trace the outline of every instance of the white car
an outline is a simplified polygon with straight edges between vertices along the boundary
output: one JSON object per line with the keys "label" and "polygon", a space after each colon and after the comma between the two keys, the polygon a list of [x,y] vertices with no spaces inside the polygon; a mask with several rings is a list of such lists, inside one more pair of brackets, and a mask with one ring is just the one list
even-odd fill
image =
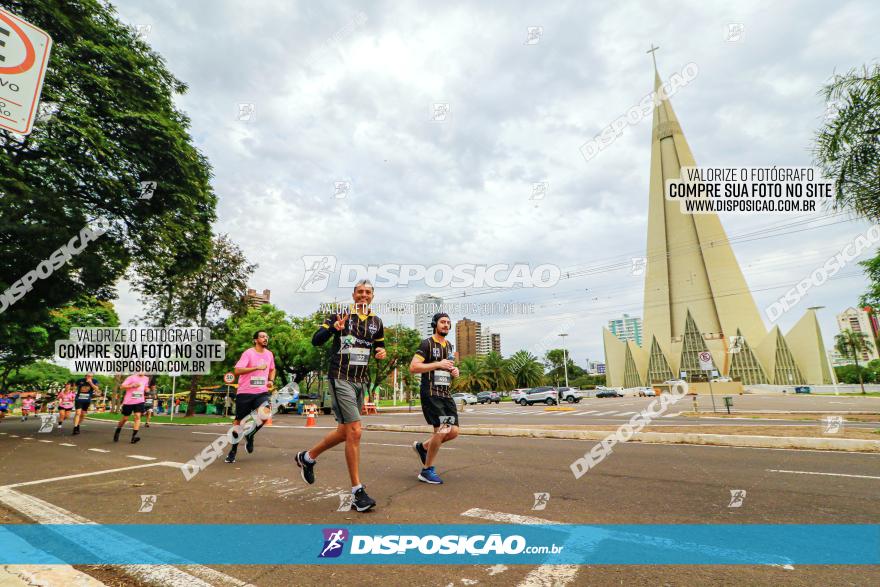
{"label": "white car", "polygon": [[511,392],[510,396],[513,402],[517,403],[520,398],[528,394],[529,388],[519,388],[521,389],[516,389]]}
{"label": "white car", "polygon": [[641,387],[637,388],[639,397],[653,397],[657,395],[653,388],[649,387]]}
{"label": "white car", "polygon": [[477,397],[470,393],[456,393],[451,396],[456,403],[460,402],[465,405],[472,405],[478,403]]}

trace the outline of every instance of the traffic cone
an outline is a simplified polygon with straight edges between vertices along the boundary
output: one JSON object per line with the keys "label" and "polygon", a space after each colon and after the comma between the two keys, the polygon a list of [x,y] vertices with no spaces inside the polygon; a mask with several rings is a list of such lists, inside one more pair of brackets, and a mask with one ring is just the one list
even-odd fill
{"label": "traffic cone", "polygon": [[306,427],[312,427],[316,426],[315,410],[310,408],[308,412],[307,417]]}

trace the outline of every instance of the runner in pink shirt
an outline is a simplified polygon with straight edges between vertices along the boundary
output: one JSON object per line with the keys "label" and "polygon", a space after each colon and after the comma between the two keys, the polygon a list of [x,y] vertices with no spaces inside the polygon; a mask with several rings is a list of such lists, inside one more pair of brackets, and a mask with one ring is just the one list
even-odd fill
{"label": "runner in pink shirt", "polygon": [[75,382],[71,380],[65,384],[64,389],[59,393],[57,398],[59,409],[59,421],[58,425],[59,431],[62,427],[64,422],[71,413],[74,408],[74,404],[76,396],[76,392],[74,388]]}
{"label": "runner in pink shirt", "polygon": [[[267,348],[269,340],[268,334],[264,331],[259,331],[254,334],[254,346],[244,351],[234,368],[234,373],[239,376],[237,392],[235,399],[236,407],[234,427],[239,426],[242,420],[265,404],[271,411],[270,392],[275,375],[274,354]],[[256,418],[257,425],[250,433],[246,434],[246,449],[248,453],[252,453],[254,449],[254,437],[257,431],[264,425],[262,418]],[[234,463],[236,458],[238,442],[236,441],[232,446],[225,460],[226,463]],[[237,433],[233,433],[233,437],[237,437]]]}
{"label": "runner in pink shirt", "polygon": [[26,422],[29,413],[35,413],[34,406],[35,401],[33,397],[29,397],[27,398],[23,398],[22,401],[21,410],[22,416],[21,420]]}
{"label": "runner in pink shirt", "polygon": [[120,387],[125,391],[122,408],[122,416],[114,432],[114,442],[118,442],[121,431],[130,415],[134,414],[133,431],[131,439],[132,444],[136,443],[140,441],[138,434],[141,416],[144,412],[145,398],[145,393],[146,389],[149,384],[149,379],[143,371],[126,378]]}

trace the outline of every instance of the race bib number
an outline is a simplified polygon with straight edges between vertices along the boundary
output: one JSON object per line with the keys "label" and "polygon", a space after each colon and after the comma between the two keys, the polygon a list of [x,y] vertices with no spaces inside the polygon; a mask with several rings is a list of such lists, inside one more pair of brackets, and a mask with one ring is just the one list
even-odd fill
{"label": "race bib number", "polygon": [[143,397],[143,393],[141,392],[136,391],[131,393],[131,399],[142,399]]}
{"label": "race bib number", "polygon": [[86,401],[90,399],[90,394],[88,393],[81,393],[78,395],[78,399],[81,400],[86,400]]}
{"label": "race bib number", "polygon": [[447,371],[438,369],[434,371],[434,386],[449,386],[451,383],[451,374]]}
{"label": "race bib number", "polygon": [[266,385],[266,378],[264,377],[252,377],[250,380],[250,384],[253,386],[262,386]]}
{"label": "race bib number", "polygon": [[368,363],[370,353],[370,349],[366,348],[350,348],[346,350],[349,355],[349,364],[355,366],[367,365]]}

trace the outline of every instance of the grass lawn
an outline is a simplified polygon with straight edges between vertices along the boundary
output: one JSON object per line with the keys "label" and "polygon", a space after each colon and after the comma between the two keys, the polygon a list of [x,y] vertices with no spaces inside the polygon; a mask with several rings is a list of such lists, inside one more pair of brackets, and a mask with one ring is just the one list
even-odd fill
{"label": "grass lawn", "polygon": [[[393,406],[401,407],[405,407],[409,405],[406,401],[399,401],[395,404],[393,400],[383,399],[378,401],[378,407],[395,407]],[[413,406],[420,406],[420,399],[414,398],[413,402]]]}
{"label": "grass lawn", "polygon": [[[866,392],[864,395],[860,392],[845,392],[838,395],[845,396],[880,397],[880,392]],[[831,395],[833,394],[821,394],[822,396]],[[820,394],[815,394],[818,395]]]}
{"label": "grass lawn", "polygon": [[[233,419],[213,415],[211,416],[197,415],[191,418],[186,418],[181,415],[175,415],[173,422],[169,416],[165,415],[158,416],[154,414],[151,418],[151,423],[170,423],[179,424],[198,425],[220,423],[229,424]],[[104,420],[117,421],[121,419],[121,414],[104,412],[100,413],[89,414],[88,418]],[[142,423],[146,421],[142,415]],[[134,419],[131,416],[129,420]]]}

